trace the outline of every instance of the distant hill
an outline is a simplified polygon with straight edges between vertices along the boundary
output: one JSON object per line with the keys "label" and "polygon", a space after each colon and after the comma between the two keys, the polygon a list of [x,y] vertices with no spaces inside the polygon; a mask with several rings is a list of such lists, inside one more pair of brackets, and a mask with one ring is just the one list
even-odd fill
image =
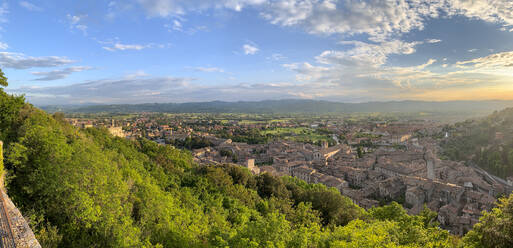
{"label": "distant hill", "polygon": [[45,111],[52,112],[81,113],[97,113],[101,112],[116,113],[153,112],[182,113],[317,113],[321,114],[332,113],[340,113],[377,112],[388,113],[399,112],[404,113],[421,112],[444,113],[465,113],[486,114],[509,107],[513,107],[513,101],[490,100],[488,101],[447,101],[443,102],[425,101],[401,101],[379,102],[353,103],[345,103],[325,101],[307,100],[265,100],[267,101],[245,102],[247,101],[233,102],[214,101],[210,102],[172,103],[123,104],[111,105],[69,106],[46,106],[42,107]]}

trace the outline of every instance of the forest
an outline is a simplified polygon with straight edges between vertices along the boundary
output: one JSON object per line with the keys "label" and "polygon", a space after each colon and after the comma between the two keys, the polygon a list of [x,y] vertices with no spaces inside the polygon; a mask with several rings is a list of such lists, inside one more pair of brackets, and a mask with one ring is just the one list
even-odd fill
{"label": "forest", "polygon": [[[291,177],[275,177],[268,174],[254,175],[244,168],[232,165],[202,165],[194,163],[188,151],[160,145],[144,139],[128,140],[111,136],[106,130],[92,128],[78,129],[68,124],[62,115],[50,115],[26,102],[23,96],[12,96],[0,89],[0,140],[4,141],[5,186],[11,198],[28,220],[42,247],[306,247],[513,247],[513,196],[501,200],[497,208],[483,216],[480,223],[464,237],[456,237],[439,228],[436,221],[436,213],[426,209],[420,215],[410,216],[397,202],[365,211],[335,189],[318,184],[310,184]],[[7,86],[7,78],[0,72],[0,85]]]}
{"label": "forest", "polygon": [[513,175],[513,108],[508,108],[501,111],[496,111],[492,114],[484,118],[457,123],[451,126],[447,126],[443,131],[448,133],[448,137],[442,141],[443,155],[452,160],[463,161],[470,161],[489,172],[504,179]]}

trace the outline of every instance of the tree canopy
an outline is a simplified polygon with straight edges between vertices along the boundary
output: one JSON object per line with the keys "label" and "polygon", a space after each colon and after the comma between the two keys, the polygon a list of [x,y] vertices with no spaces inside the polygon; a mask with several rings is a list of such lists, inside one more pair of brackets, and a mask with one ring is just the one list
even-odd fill
{"label": "tree canopy", "polygon": [[480,223],[477,223],[469,233],[464,238],[464,243],[466,247],[481,247],[485,248],[492,247],[513,247],[513,194],[506,198],[501,198],[496,208],[489,212],[486,212],[480,219]]}
{"label": "tree canopy", "polygon": [[1,69],[0,71],[0,86],[2,86],[7,87],[8,85],[7,77],[5,75]]}

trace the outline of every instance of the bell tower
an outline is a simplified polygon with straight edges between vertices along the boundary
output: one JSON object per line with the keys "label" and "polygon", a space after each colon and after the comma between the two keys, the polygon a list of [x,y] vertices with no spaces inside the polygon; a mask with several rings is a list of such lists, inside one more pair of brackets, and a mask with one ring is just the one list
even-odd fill
{"label": "bell tower", "polygon": [[426,161],[427,173],[427,178],[431,180],[434,180],[435,178],[435,158],[431,150],[427,150],[424,155],[424,160]]}

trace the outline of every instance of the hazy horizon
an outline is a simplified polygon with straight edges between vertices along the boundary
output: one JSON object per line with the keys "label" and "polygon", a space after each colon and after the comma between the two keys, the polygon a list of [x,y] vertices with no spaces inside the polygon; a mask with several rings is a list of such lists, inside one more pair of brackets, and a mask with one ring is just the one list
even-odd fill
{"label": "hazy horizon", "polygon": [[297,101],[301,101],[324,102],[342,104],[358,104],[381,103],[397,103],[408,102],[431,103],[450,103],[469,102],[473,102],[477,103],[482,102],[513,102],[513,99],[509,100],[494,99],[474,100],[441,100],[437,101],[435,100],[431,101],[427,100],[415,100],[409,99],[399,100],[377,101],[372,101],[352,102],[331,100],[313,99],[291,98],[285,98],[281,99],[274,99],[252,100],[243,100],[225,101],[221,100],[180,102],[152,102],[130,103],[96,103],[92,102],[76,103],[54,104],[35,104],[33,105],[42,107],[53,106],[75,106],[118,105],[134,105],[157,104],[183,104],[206,103],[218,102],[225,103],[255,103],[264,102]]}

